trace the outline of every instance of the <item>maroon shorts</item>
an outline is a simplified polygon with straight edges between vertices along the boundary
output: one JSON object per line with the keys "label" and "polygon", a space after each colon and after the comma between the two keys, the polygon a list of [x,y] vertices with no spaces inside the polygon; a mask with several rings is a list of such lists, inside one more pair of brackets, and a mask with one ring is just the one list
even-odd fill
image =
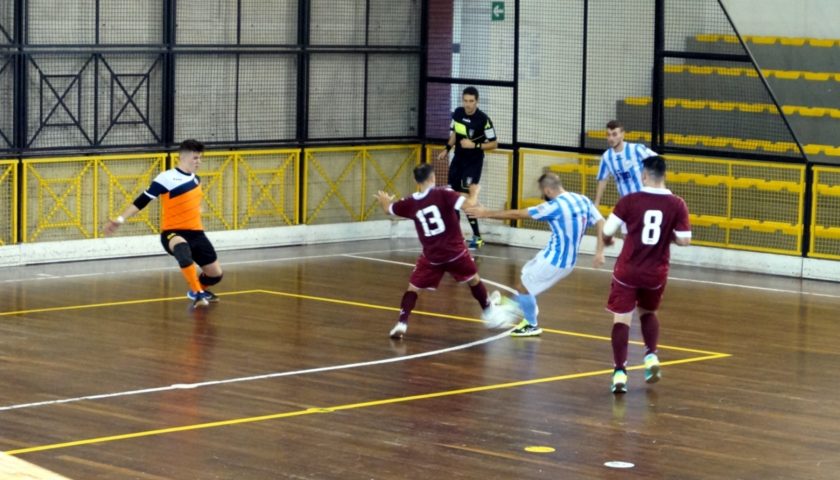
{"label": "maroon shorts", "polygon": [[411,285],[420,289],[436,289],[445,273],[450,273],[457,282],[464,282],[469,280],[477,274],[477,267],[473,259],[469,253],[465,252],[462,256],[452,261],[442,264],[437,265],[430,263],[426,257],[421,255],[418,259],[409,280]]}
{"label": "maroon shorts", "polygon": [[614,313],[621,314],[632,313],[637,306],[645,310],[654,311],[658,310],[665,287],[665,283],[654,289],[641,288],[629,286],[622,283],[613,278],[611,285],[610,293],[607,306],[607,310]]}

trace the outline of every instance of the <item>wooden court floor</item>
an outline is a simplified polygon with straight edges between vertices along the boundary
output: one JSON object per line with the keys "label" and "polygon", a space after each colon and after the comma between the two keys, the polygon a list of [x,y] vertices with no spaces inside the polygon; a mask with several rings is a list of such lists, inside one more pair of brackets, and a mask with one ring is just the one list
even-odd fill
{"label": "wooden court floor", "polygon": [[[674,267],[661,313],[663,380],[654,386],[644,385],[639,369],[642,346],[631,345],[629,393],[618,398],[609,392],[611,317],[603,310],[611,271],[592,269],[586,256],[576,272],[539,298],[543,337],[517,339],[483,328],[468,289],[447,279],[438,291],[422,295],[404,341],[388,339],[417,249],[413,241],[375,241],[220,253],[226,276],[216,290],[222,301],[207,309],[191,310],[175,261],[162,257],[0,269],[0,452],[71,479],[557,479],[561,478],[728,479],[807,479],[840,477],[840,402],[837,398],[840,290],[836,284],[678,267]],[[482,277],[498,284],[514,285],[520,267],[535,251],[489,245],[476,256]],[[609,462],[626,462],[631,468],[610,468]],[[637,324],[630,340],[641,340]],[[7,473],[4,478],[35,478]]]}

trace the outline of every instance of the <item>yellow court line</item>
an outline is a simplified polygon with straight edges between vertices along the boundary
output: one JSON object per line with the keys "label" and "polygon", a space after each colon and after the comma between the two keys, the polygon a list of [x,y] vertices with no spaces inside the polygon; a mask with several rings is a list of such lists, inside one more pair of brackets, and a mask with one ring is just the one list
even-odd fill
{"label": "yellow court line", "polygon": [[[338,304],[395,312],[399,312],[399,308],[395,307],[309,295],[259,289],[219,293],[218,296],[227,296],[258,293]],[[32,309],[4,312],[0,312],[0,317],[50,312],[128,305],[166,301],[183,300],[184,297],[178,296],[113,302]],[[443,313],[414,310],[413,314],[477,323],[484,323],[479,319]],[[547,328],[543,328],[544,332],[568,336],[606,341],[611,341],[610,337]],[[659,345],[659,348],[707,355],[719,355],[719,352],[664,345]],[[643,345],[643,342],[631,341],[630,344]]]}
{"label": "yellow court line", "polygon": [[[2,452],[9,455],[17,455],[80,446],[174,433],[245,424],[306,415],[326,413],[365,408],[474,393],[511,388],[604,375],[612,373],[613,368],[601,370],[489,385],[400,397],[396,397],[370,401],[326,407],[314,407],[302,410],[251,417],[189,425],[92,438],[68,442],[29,447]],[[682,364],[729,357],[729,354],[718,354],[663,362],[662,366]],[[642,370],[644,365],[628,367],[628,370]]]}
{"label": "yellow court line", "polygon": [[[76,310],[115,306],[130,305],[165,301],[184,300],[184,296],[176,297],[165,297],[146,299],[111,302],[91,304],[63,306],[59,307],[49,307],[33,309],[21,310],[4,312],[0,312],[0,317],[5,316],[23,315],[25,314],[51,312],[72,310]],[[263,293],[263,290],[246,290],[244,291],[227,292],[218,294],[220,296],[254,293]]]}
{"label": "yellow court line", "polygon": [[[266,290],[261,290],[261,292],[275,295],[296,298],[362,307],[390,311],[399,311],[399,308],[337,299],[308,295],[274,291]],[[481,320],[462,316],[417,310],[415,310],[411,313],[441,318],[478,323],[483,323]],[[542,331],[556,334],[605,341],[611,341],[610,337],[546,328]],[[728,355],[717,352],[681,347],[676,347],[665,345],[659,345],[658,348],[708,355]],[[631,341],[630,344],[640,345],[644,345],[643,342],[635,341]]]}
{"label": "yellow court line", "polygon": [[[612,341],[611,337],[561,330],[547,328],[543,328],[543,331],[556,334],[605,341]],[[707,355],[730,355],[725,353],[673,346],[659,344],[657,348]],[[629,344],[640,345],[644,345],[644,342],[638,341],[630,341]]]}

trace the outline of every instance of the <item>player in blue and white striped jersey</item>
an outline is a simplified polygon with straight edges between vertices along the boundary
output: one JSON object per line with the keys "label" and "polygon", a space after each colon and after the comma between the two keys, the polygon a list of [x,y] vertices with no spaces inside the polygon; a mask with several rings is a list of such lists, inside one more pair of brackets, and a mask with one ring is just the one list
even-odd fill
{"label": "player in blue and white striped jersey", "polygon": [[568,192],[563,188],[560,178],[555,173],[545,173],[538,179],[539,186],[545,202],[531,208],[514,210],[490,211],[482,207],[467,208],[466,214],[478,217],[493,218],[510,220],[517,219],[530,219],[547,222],[551,228],[552,234],[548,244],[532,259],[523,266],[517,290],[520,292],[515,298],[524,314],[524,320],[511,332],[511,336],[536,336],[542,334],[542,329],[538,326],[536,296],[543,292],[570,274],[577,262],[580,244],[587,228],[591,226],[596,226],[597,248],[593,264],[597,268],[604,264],[603,242],[601,236],[604,223],[603,217],[588,197],[576,193]]}
{"label": "player in blue and white striped jersey", "polygon": [[620,197],[640,191],[642,187],[641,173],[642,169],[642,161],[647,158],[658,154],[641,144],[629,143],[624,141],[624,127],[619,121],[611,120],[607,125],[607,142],[609,147],[601,157],[597,178],[598,182],[595,199],[595,207],[599,206],[609,177],[615,178],[618,191]]}

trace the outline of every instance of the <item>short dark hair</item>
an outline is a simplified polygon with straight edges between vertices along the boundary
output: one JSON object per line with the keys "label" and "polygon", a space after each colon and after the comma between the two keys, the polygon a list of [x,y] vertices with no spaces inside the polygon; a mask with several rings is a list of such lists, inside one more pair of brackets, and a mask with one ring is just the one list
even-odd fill
{"label": "short dark hair", "polygon": [[434,172],[434,168],[432,164],[428,163],[423,163],[414,168],[413,173],[416,182],[419,184],[423,183],[429,179]]}
{"label": "short dark hair", "polygon": [[462,93],[462,97],[466,95],[470,95],[474,96],[478,101],[479,97],[479,93],[478,90],[474,87],[473,86],[469,86],[464,89]]}
{"label": "short dark hair", "polygon": [[619,129],[624,130],[624,126],[623,123],[617,120],[611,120],[607,123],[606,128],[610,130],[617,129]]}
{"label": "short dark hair", "polygon": [[666,170],[666,162],[664,157],[660,156],[652,156],[643,160],[643,166],[644,170],[648,173],[648,175],[656,179],[660,179],[664,178]]}
{"label": "short dark hair", "polygon": [[562,187],[562,182],[559,176],[552,172],[546,172],[539,177],[538,181],[540,188],[550,187],[554,190],[557,190]]}
{"label": "short dark hair", "polygon": [[194,139],[187,139],[182,141],[179,147],[179,152],[190,152],[203,153],[205,148],[204,144]]}

